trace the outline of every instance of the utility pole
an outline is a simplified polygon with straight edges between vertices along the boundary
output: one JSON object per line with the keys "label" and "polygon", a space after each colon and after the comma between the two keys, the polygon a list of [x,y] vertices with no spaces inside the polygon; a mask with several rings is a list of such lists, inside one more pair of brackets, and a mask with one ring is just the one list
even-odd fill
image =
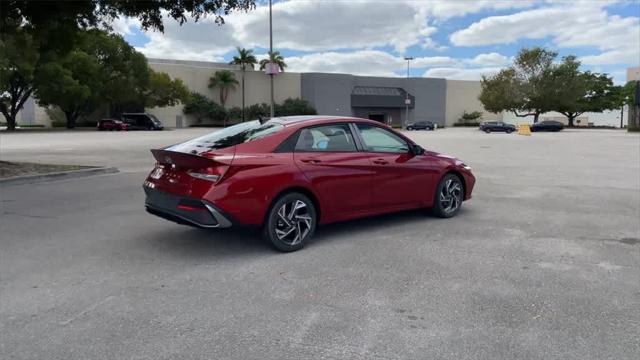
{"label": "utility pole", "polygon": [[[269,0],[269,42],[270,40],[269,61],[271,62],[273,55],[273,43],[272,20],[272,0]],[[272,72],[270,75],[270,117],[273,118],[274,116],[274,75]],[[274,66],[271,63],[270,66]]]}
{"label": "utility pole", "polygon": [[405,91],[406,96],[405,101],[405,119],[404,124],[402,124],[402,128],[405,130],[409,119],[409,108],[410,100],[408,90],[408,82],[410,70],[410,61],[414,59],[413,57],[403,57],[405,58],[403,59],[407,61],[407,85]]}

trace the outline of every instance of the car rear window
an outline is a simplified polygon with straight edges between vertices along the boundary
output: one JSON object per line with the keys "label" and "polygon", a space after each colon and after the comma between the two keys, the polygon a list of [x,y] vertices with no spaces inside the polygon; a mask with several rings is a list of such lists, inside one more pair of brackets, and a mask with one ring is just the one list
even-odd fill
{"label": "car rear window", "polygon": [[257,120],[238,124],[228,127],[180,144],[174,145],[166,149],[171,151],[186,152],[193,150],[195,148],[209,149],[211,150],[224,148],[248,142],[269,136],[281,130],[285,127],[280,124],[267,122],[263,124]]}

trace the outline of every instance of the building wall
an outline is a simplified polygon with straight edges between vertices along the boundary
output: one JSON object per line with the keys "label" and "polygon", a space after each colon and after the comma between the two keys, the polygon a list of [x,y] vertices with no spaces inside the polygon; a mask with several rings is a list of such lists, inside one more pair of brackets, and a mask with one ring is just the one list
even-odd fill
{"label": "building wall", "polygon": [[[178,78],[183,80],[190,90],[200,93],[219,103],[219,92],[218,88],[208,89],[209,80],[217,70],[223,69],[232,71],[240,84],[233,90],[229,92],[225,106],[229,108],[242,105],[242,90],[241,86],[242,72],[238,67],[222,64],[191,61],[165,60],[149,59],[149,65],[153,70],[165,72],[173,78]],[[248,70],[245,74],[245,106],[260,103],[270,103],[270,78],[261,71]],[[288,98],[301,98],[301,82],[299,73],[289,73],[285,72],[274,77],[274,96],[276,104]],[[183,116],[183,126],[187,126],[194,120],[182,114],[182,104],[178,106],[146,109],[157,116],[166,126],[176,127],[176,116]]]}
{"label": "building wall", "polygon": [[631,68],[627,68],[626,77],[627,82],[636,80],[640,81],[640,67],[633,67]]}
{"label": "building wall", "polygon": [[465,111],[469,113],[477,110],[483,114],[482,121],[503,121],[503,116],[502,112],[497,114],[486,111],[478,98],[481,92],[481,86],[479,81],[451,80],[446,80],[446,125],[451,126],[459,120]]}
{"label": "building wall", "polygon": [[[357,76],[346,74],[304,73],[301,76],[301,87],[302,97],[307,100],[315,107],[319,114],[330,115],[355,116],[366,117],[366,109],[358,108],[352,108],[350,103],[352,88],[356,86],[395,87],[403,88],[415,97],[415,107],[409,111],[408,121],[427,120],[443,125],[445,121],[446,79],[424,78],[397,78]],[[406,117],[405,108],[395,110],[393,115],[395,124],[398,110],[402,118]],[[371,112],[375,112],[375,109],[371,108]]]}

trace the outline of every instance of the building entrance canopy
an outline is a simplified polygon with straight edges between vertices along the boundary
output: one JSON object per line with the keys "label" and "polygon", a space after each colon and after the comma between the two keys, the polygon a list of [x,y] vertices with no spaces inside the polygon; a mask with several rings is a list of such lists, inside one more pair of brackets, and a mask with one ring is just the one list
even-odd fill
{"label": "building entrance canopy", "polygon": [[[407,93],[404,89],[397,87],[384,87],[362,86],[354,86],[351,95],[351,107],[370,107],[399,108],[405,108],[406,106]],[[409,108],[414,108],[415,102],[415,97],[408,93],[409,104]]]}

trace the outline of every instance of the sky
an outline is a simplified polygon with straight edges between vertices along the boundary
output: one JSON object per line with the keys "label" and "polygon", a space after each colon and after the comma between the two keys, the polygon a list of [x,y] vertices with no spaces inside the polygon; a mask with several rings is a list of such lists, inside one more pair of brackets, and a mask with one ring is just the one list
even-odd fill
{"label": "sky", "polygon": [[[410,65],[410,76],[471,80],[479,80],[483,74],[490,75],[509,65],[520,48],[539,46],[559,52],[559,56],[578,55],[584,70],[607,73],[619,84],[626,82],[626,68],[640,65],[640,0],[361,0],[283,0],[273,2],[273,31],[274,49],[283,53],[290,72],[328,72],[378,76],[406,76],[406,57],[414,57]],[[256,9],[248,12],[235,12],[226,16],[224,26],[215,25],[213,16],[179,25],[174,19],[165,18],[165,32],[142,31],[136,19],[120,18],[113,21],[113,29],[148,57],[155,58],[228,62],[236,52],[236,46],[253,49],[258,59],[265,57],[269,46],[268,2],[259,1]]]}

